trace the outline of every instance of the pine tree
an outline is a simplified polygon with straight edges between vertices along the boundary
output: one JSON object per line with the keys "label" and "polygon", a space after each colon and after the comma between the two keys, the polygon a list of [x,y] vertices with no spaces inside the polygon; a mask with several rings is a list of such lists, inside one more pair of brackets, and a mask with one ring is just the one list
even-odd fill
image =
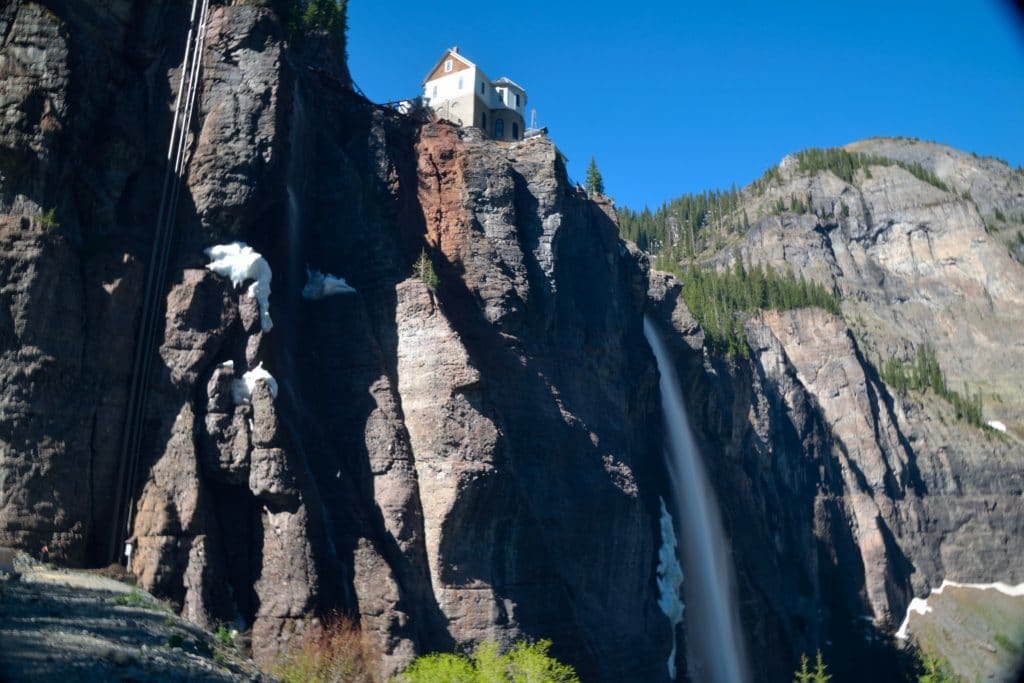
{"label": "pine tree", "polygon": [[604,187],[602,175],[597,166],[596,160],[593,156],[587,170],[586,185],[587,191],[589,195],[600,194],[604,194]]}

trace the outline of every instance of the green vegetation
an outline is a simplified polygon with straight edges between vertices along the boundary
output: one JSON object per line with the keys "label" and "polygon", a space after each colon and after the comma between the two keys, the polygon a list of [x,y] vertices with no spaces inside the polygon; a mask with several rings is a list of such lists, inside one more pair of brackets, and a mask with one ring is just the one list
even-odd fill
{"label": "green vegetation", "polygon": [[576,683],[580,680],[572,667],[556,660],[549,655],[550,641],[542,640],[535,643],[518,642],[502,654],[497,643],[485,642],[478,645],[471,656],[445,653],[434,653],[417,658],[397,679],[402,683]]}
{"label": "green vegetation", "polygon": [[286,28],[290,39],[297,40],[320,34],[326,35],[330,39],[338,42],[339,47],[345,48],[347,24],[347,8],[348,0],[274,0],[274,5]]}
{"label": "green vegetation", "polygon": [[795,672],[793,683],[827,683],[833,676],[827,673],[827,665],[824,663],[822,653],[818,649],[816,657],[816,664],[814,670],[809,669],[809,660],[806,654],[801,654],[801,667]]}
{"label": "green vegetation", "polygon": [[589,195],[600,194],[604,194],[605,189],[602,176],[596,164],[596,160],[593,156],[587,170],[586,183],[586,188]]}
{"label": "green vegetation", "polygon": [[840,148],[813,148],[798,152],[796,156],[800,172],[811,173],[827,169],[844,181],[853,184],[857,170],[864,169],[866,176],[871,178],[869,168],[873,166],[898,166],[906,170],[919,179],[947,192],[951,189],[933,173],[919,164],[902,162],[884,157],[859,153],[852,153]]}
{"label": "green vegetation", "polygon": [[381,680],[374,664],[380,659],[364,638],[358,627],[348,618],[336,614],[329,617],[321,624],[308,624],[302,635],[293,637],[289,648],[280,654],[271,667],[271,672],[284,683],[373,683]]}
{"label": "green vegetation", "polygon": [[917,679],[918,683],[960,683],[962,679],[951,670],[947,662],[939,657],[919,652],[918,657],[919,674]]}
{"label": "green vegetation", "polygon": [[749,230],[749,221],[745,213],[740,210],[741,193],[734,187],[729,190],[684,195],[665,204],[653,212],[646,208],[642,211],[636,211],[626,208],[617,209],[620,232],[623,237],[636,243],[639,248],[654,254],[660,254],[676,262],[692,257],[728,233]]}
{"label": "green vegetation", "polygon": [[60,227],[60,223],[56,218],[56,208],[52,208],[47,211],[36,214],[35,213],[34,220],[45,232],[51,232]]}
{"label": "green vegetation", "polygon": [[995,635],[994,639],[997,644],[1012,655],[1017,656],[1021,655],[1021,645],[1012,641],[1009,637],[1002,633],[999,633]]}
{"label": "green vegetation", "polygon": [[961,419],[976,427],[984,428],[981,393],[972,394],[965,385],[964,396],[949,388],[944,374],[938,362],[933,346],[926,343],[918,346],[915,359],[909,362],[905,362],[896,358],[890,358],[880,364],[880,376],[886,384],[900,394],[905,395],[910,391],[920,392],[931,391],[954,406],[957,419]]}
{"label": "green vegetation", "polygon": [[214,635],[216,640],[225,647],[232,648],[235,646],[235,640],[238,633],[222,624],[217,629]]}
{"label": "green vegetation", "polygon": [[144,599],[141,593],[136,589],[134,589],[128,593],[122,593],[116,596],[113,600],[113,604],[120,606],[132,606],[134,607],[143,605]]}
{"label": "green vegetation", "polygon": [[994,216],[997,220],[1002,222],[1006,222],[1006,216],[998,207],[994,209]]}
{"label": "green vegetation", "polygon": [[691,266],[684,270],[667,263],[668,270],[675,273],[682,283],[682,296],[688,308],[701,325],[710,348],[731,355],[748,356],[741,314],[765,309],[786,310],[812,306],[820,307],[837,315],[841,314],[839,300],[831,290],[817,283],[809,282],[801,275],[798,280],[791,270],[782,275],[771,266],[757,265],[749,268],[737,259],[732,270],[722,272]]}
{"label": "green vegetation", "polygon": [[424,249],[415,263],[413,267],[413,274],[428,286],[432,290],[437,288],[440,282],[430,258]]}

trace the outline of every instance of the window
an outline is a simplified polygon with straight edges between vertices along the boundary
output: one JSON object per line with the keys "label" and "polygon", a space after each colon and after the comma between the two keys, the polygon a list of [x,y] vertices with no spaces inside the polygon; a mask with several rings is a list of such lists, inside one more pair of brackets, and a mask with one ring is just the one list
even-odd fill
{"label": "window", "polygon": [[487,127],[487,119],[486,112],[482,112],[481,115],[481,127],[486,133]]}
{"label": "window", "polygon": [[485,83],[481,83],[480,86],[480,90],[481,94],[484,94],[485,92]]}
{"label": "window", "polygon": [[502,139],[504,136],[504,123],[503,119],[499,118],[495,120],[495,139]]}
{"label": "window", "polygon": [[432,94],[431,99],[437,99],[438,89],[436,85],[434,85],[432,90]]}
{"label": "window", "polygon": [[453,60],[449,59],[444,62],[444,72],[447,73],[451,72],[453,69]]}
{"label": "window", "polygon": [[512,122],[512,138],[518,141],[519,137],[519,128],[517,122]]}
{"label": "window", "polygon": [[514,103],[517,108],[520,106],[520,97],[518,93],[514,93]]}
{"label": "window", "polygon": [[461,90],[462,90],[463,86],[463,78],[461,75],[458,80],[458,89]]}

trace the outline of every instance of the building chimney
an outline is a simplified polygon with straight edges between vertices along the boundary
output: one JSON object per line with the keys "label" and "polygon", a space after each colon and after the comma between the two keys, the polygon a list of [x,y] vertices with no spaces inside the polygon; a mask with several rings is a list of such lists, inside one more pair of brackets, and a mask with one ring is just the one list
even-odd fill
{"label": "building chimney", "polygon": [[456,45],[451,48],[451,52],[457,54],[458,54],[459,50],[459,47]]}

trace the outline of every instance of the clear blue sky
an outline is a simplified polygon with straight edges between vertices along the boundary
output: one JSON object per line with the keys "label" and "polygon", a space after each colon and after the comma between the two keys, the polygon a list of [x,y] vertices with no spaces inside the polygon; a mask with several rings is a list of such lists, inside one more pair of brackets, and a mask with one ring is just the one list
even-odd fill
{"label": "clear blue sky", "polygon": [[456,44],[493,79],[505,75],[526,87],[531,108],[570,161],[570,176],[581,179],[592,154],[596,157],[609,192],[620,205],[653,207],[684,192],[748,183],[785,154],[808,146],[835,146],[873,135],[915,136],[1006,159],[1014,166],[1024,164],[1024,27],[1000,0],[863,0],[851,4],[822,0],[659,0],[623,2],[557,0],[473,1],[349,0],[349,51],[352,76],[370,98],[380,102],[418,95],[422,78],[446,48]]}

